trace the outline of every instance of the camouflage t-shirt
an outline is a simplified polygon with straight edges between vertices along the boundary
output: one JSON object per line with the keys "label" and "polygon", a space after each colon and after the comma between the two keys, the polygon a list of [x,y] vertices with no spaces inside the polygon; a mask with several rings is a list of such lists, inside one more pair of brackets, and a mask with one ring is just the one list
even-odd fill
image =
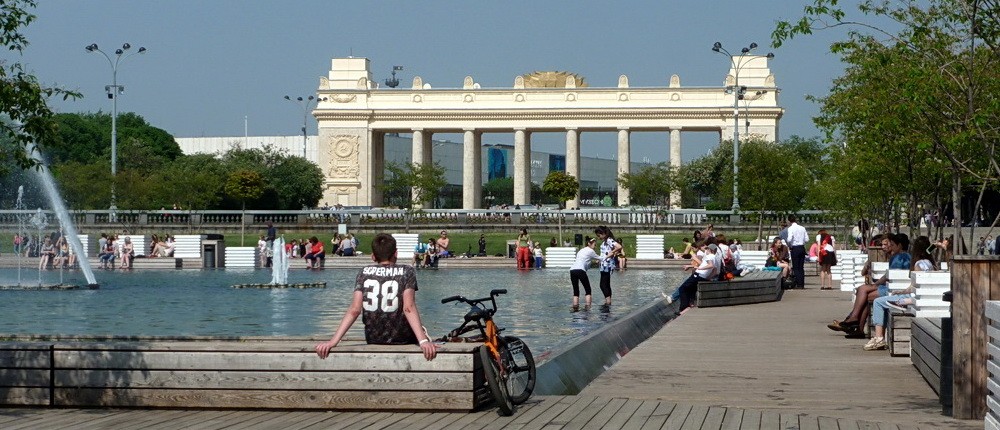
{"label": "camouflage t-shirt", "polygon": [[411,328],[403,312],[403,291],[407,289],[417,290],[415,271],[412,266],[391,264],[389,265],[373,265],[362,268],[357,277],[355,291],[362,291],[363,318],[366,340],[368,344],[416,344],[418,340]]}

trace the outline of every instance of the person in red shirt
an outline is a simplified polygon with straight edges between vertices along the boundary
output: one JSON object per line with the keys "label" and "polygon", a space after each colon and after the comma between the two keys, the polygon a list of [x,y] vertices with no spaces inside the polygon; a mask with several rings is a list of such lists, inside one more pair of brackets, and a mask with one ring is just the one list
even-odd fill
{"label": "person in red shirt", "polygon": [[322,267],[325,262],[325,254],[323,242],[318,240],[317,237],[313,236],[309,238],[308,248],[308,252],[305,257],[307,264],[306,268],[313,269],[318,269]]}

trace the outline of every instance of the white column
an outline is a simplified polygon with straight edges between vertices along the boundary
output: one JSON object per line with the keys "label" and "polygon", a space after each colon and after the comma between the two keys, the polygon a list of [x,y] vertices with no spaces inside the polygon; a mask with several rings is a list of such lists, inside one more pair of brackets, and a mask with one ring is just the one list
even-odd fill
{"label": "white column", "polygon": [[530,169],[530,134],[525,130],[521,129],[514,131],[514,204],[519,205],[525,205],[530,203],[531,180]]}
{"label": "white column", "polygon": [[[670,130],[670,166],[674,168],[675,170],[681,168],[681,130],[678,128],[674,128]],[[671,209],[679,209],[682,207],[681,202],[681,193],[679,189],[671,192]]]}
{"label": "white column", "polygon": [[[580,150],[579,131],[574,128],[569,128],[566,133],[566,173],[574,177],[579,181],[581,180],[580,157]],[[573,199],[566,202],[566,209],[575,209],[579,208],[579,200],[580,194],[578,189],[576,196]]]}
{"label": "white column", "polygon": [[[412,135],[412,150],[411,163],[416,165],[425,163],[425,153],[429,152],[426,144],[423,130],[417,129],[419,130],[413,130]],[[412,190],[413,204],[414,208],[422,207],[422,202],[416,202],[416,189]]]}
{"label": "white column", "polygon": [[463,142],[463,209],[478,209],[481,205],[481,195],[482,189],[481,178],[482,174],[481,159],[481,134],[471,130],[465,130]]}
{"label": "white column", "polygon": [[380,131],[372,131],[372,141],[369,157],[370,162],[369,169],[371,179],[369,188],[371,189],[371,205],[376,207],[380,206],[384,206],[384,191],[380,185],[384,183],[384,174],[385,164],[384,151],[385,133]]}
{"label": "white column", "polygon": [[[630,173],[630,135],[629,130],[624,128],[618,130],[618,177],[626,173]],[[630,201],[628,190],[619,183],[617,187],[618,193],[618,205],[623,206],[628,205]]]}

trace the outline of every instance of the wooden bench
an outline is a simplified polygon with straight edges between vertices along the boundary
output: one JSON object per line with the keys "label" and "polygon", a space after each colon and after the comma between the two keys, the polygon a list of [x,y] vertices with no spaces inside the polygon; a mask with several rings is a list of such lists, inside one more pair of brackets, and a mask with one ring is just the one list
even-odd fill
{"label": "wooden bench", "polygon": [[259,338],[232,340],[81,342],[0,342],[0,404],[63,407],[261,408],[278,409],[471,411],[493,400],[484,384],[475,343],[441,345],[436,359],[428,363],[416,346],[367,345],[358,341],[343,341],[326,360],[319,359],[312,348],[319,340]]}
{"label": "wooden bench", "polygon": [[780,271],[759,271],[728,281],[702,281],[698,283],[696,297],[696,306],[704,307],[726,306],[779,301],[783,291],[781,287]]}
{"label": "wooden bench", "polygon": [[911,348],[910,359],[919,372],[939,397],[945,414],[950,416],[952,401],[952,331],[951,318],[927,318],[917,317],[912,319],[911,330]]}
{"label": "wooden bench", "polygon": [[885,328],[886,342],[890,355],[896,357],[910,356],[911,328],[912,320],[914,316],[911,312],[890,308],[887,315]]}

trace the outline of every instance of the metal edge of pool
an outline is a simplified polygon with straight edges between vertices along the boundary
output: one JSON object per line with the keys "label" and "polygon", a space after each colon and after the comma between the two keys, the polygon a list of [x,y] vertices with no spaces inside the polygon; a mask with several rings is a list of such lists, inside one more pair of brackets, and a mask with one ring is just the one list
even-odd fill
{"label": "metal edge of pool", "polygon": [[665,300],[657,299],[642,308],[591,333],[579,341],[552,353],[537,369],[537,378],[534,394],[539,395],[575,395],[634,348],[657,332],[676,316],[677,303],[667,304]]}

